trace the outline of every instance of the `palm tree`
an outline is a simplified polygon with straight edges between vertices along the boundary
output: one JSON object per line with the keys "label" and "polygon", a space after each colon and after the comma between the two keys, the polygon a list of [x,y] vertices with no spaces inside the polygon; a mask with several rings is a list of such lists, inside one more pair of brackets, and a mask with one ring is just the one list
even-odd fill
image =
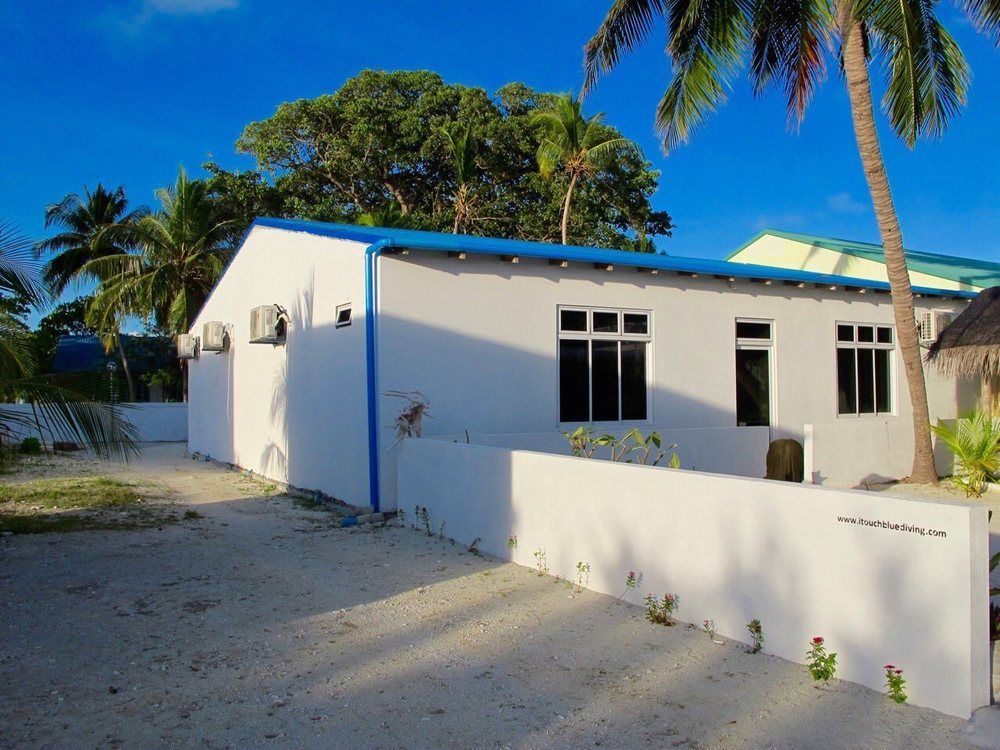
{"label": "palm tree", "polygon": [[478,149],[470,124],[458,125],[453,131],[442,127],[441,132],[447,142],[455,173],[456,187],[454,198],[454,211],[453,234],[458,234],[470,218],[473,201],[472,182],[476,172],[475,162]]}
{"label": "palm tree", "polygon": [[[937,481],[930,438],[927,398],[915,321],[913,296],[903,249],[902,238],[877,135],[868,64],[880,59],[887,78],[882,104],[894,133],[912,147],[919,136],[939,136],[964,102],[970,73],[962,52],[936,17],[933,1],[893,2],[886,0],[764,0],[749,4],[723,0],[616,0],[585,51],[585,90],[649,35],[658,16],[666,19],[667,49],[673,64],[673,76],[658,106],[656,118],[667,151],[690,138],[693,132],[725,98],[726,82],[747,59],[750,78],[757,94],[779,85],[786,95],[789,119],[799,121],[826,69],[825,50],[833,50],[834,62],[843,72],[849,98],[856,140],[882,240],[899,344],[909,386],[915,443],[911,481],[925,483]],[[963,0],[960,4],[978,29],[996,37],[1000,30],[999,0]]]}
{"label": "palm tree", "polygon": [[561,230],[562,245],[568,244],[570,211],[574,190],[578,182],[585,179],[593,172],[607,166],[616,156],[626,151],[638,152],[638,146],[624,137],[614,136],[612,131],[602,124],[603,112],[586,119],[582,113],[582,102],[570,93],[553,98],[547,106],[533,113],[531,120],[541,131],[541,140],[536,154],[541,174],[548,179],[559,169],[570,177],[562,207]]}
{"label": "palm tree", "polygon": [[106,257],[89,261],[81,270],[102,280],[88,314],[88,323],[100,329],[109,326],[122,314],[131,314],[153,319],[156,325],[173,334],[187,333],[196,315],[222,272],[231,254],[228,244],[230,221],[221,219],[217,207],[208,195],[205,181],[189,179],[182,167],[173,188],[163,188],[155,192],[162,209],[139,219],[131,231],[140,252]]}
{"label": "palm tree", "polygon": [[425,224],[411,213],[404,213],[397,201],[393,200],[378,209],[359,214],[353,222],[358,225],[372,227],[406,229],[423,229]]}
{"label": "palm tree", "polygon": [[[64,231],[36,244],[36,254],[54,253],[43,269],[43,280],[55,296],[59,295],[72,283],[92,275],[82,271],[89,261],[110,256],[127,254],[132,242],[131,230],[148,211],[144,208],[130,210],[124,188],[120,186],[111,192],[99,182],[93,193],[85,186],[83,196],[73,193],[66,196],[58,203],[45,207],[45,228],[58,227]],[[106,350],[117,349],[128,384],[130,400],[135,401],[135,389],[128,361],[122,343],[118,321],[114,321],[113,327],[101,330],[101,338]]]}
{"label": "palm tree", "polygon": [[[44,430],[85,444],[102,457],[126,460],[136,453],[136,431],[112,405],[89,400],[85,389],[87,384],[80,378],[57,382],[50,376],[38,376],[36,365],[38,357],[37,346],[24,327],[6,310],[0,307],[0,395],[5,403],[16,398],[32,403],[33,417],[0,404],[0,438],[12,438],[22,428]],[[45,296],[31,259],[33,244],[24,238],[9,224],[0,221],[0,298],[15,298],[36,305],[44,301]]]}

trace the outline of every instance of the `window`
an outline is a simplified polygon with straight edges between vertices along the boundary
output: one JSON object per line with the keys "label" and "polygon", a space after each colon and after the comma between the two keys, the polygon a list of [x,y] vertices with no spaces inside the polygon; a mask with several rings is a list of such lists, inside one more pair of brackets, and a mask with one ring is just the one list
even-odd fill
{"label": "window", "polygon": [[352,313],[351,304],[347,303],[339,306],[336,309],[335,327],[339,328],[351,325],[352,319]]}
{"label": "window", "polygon": [[559,332],[558,352],[559,362],[559,421],[564,422],[647,420],[647,352],[650,339],[650,312],[581,308],[560,308],[558,312]]}
{"label": "window", "polygon": [[894,347],[894,332],[892,327],[865,324],[839,323],[836,328],[838,400],[838,415],[890,414],[893,410],[892,385],[892,363]]}
{"label": "window", "polygon": [[737,320],[735,325],[736,329],[736,418],[738,426],[771,426],[771,364],[773,340],[772,335],[772,322],[759,320]]}

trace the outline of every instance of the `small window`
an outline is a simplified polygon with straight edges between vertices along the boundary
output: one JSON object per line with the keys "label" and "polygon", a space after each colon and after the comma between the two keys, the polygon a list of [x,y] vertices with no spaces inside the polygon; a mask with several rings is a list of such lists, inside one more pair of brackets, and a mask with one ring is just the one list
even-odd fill
{"label": "small window", "polygon": [[560,311],[560,331],[585,332],[588,330],[587,325],[587,311],[581,310],[564,309]]}
{"label": "small window", "polygon": [[336,320],[335,327],[339,328],[351,325],[352,317],[352,309],[350,304],[345,304],[337,307],[336,310]]}
{"label": "small window", "polygon": [[891,327],[877,327],[877,343],[889,344],[893,343],[893,332]]}
{"label": "small window", "polygon": [[623,314],[623,331],[627,334],[640,334],[645,335],[649,333],[648,314],[642,313],[629,313],[627,312]]}
{"label": "small window", "polygon": [[858,326],[857,331],[857,341],[860,342],[869,343],[874,342],[874,328],[871,326]]}
{"label": "small window", "polygon": [[747,321],[738,321],[736,323],[736,336],[740,339],[752,339],[771,340],[771,325],[769,322]]}
{"label": "small window", "polygon": [[592,315],[593,321],[593,333],[618,333],[618,329],[619,317],[617,312],[594,311]]}
{"label": "small window", "polygon": [[854,326],[850,325],[837,325],[837,341],[842,342],[854,342]]}

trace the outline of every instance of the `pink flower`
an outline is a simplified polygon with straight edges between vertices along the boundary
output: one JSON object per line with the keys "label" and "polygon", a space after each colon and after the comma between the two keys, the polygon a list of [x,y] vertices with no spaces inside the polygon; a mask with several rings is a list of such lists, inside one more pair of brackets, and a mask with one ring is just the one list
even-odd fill
{"label": "pink flower", "polygon": [[886,668],[884,669],[891,670],[895,669],[894,665],[891,664],[887,664],[883,667]]}
{"label": "pink flower", "polygon": [[815,645],[822,645],[824,642],[824,638],[819,636],[817,636],[812,639],[812,643]]}
{"label": "pink flower", "polygon": [[895,674],[900,675],[904,672],[903,671],[902,669],[896,669],[895,672]]}

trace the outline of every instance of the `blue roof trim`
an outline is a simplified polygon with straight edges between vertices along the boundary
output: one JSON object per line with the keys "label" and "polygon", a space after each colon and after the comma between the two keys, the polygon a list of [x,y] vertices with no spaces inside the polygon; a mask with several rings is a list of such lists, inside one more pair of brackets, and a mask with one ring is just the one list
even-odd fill
{"label": "blue roof trim", "polygon": [[[726,261],[575,246],[413,230],[358,226],[301,220],[262,217],[256,219],[251,227],[263,226],[373,244],[384,241],[392,246],[432,251],[517,256],[521,257],[607,264],[704,275],[715,275],[739,278],[759,278],[827,286],[836,285],[888,291],[890,285],[886,282]],[[961,298],[975,298],[976,292],[915,287],[913,291],[922,295]]]}

